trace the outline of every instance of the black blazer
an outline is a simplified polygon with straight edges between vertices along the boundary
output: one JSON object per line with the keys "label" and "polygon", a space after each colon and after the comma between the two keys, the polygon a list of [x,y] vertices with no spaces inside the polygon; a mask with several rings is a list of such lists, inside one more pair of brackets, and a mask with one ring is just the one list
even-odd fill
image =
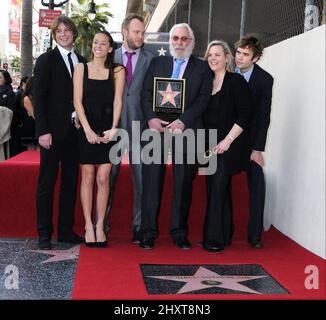
{"label": "black blazer", "polygon": [[[221,89],[219,93],[219,109],[222,118],[218,120],[219,126],[213,128],[217,129],[217,141],[220,142],[225,138],[235,123],[239,125],[244,131],[234,140],[229,149],[220,156],[218,156],[224,171],[232,174],[244,170],[248,168],[250,152],[250,147],[248,130],[248,126],[251,116],[252,106],[251,93],[247,82],[241,75],[234,73],[226,72]],[[209,107],[204,115],[206,129],[214,127],[207,125],[208,120],[211,124],[212,120],[206,117],[210,117],[209,110],[211,106]],[[211,99],[210,103],[214,103],[214,96],[211,96]],[[208,142],[206,137],[206,143]]]}
{"label": "black blazer", "polygon": [[2,85],[4,86],[0,86],[0,106],[4,106],[8,108],[13,111],[14,111],[15,101],[15,94],[11,86],[12,85]]}
{"label": "black blazer", "polygon": [[271,108],[272,97],[273,77],[269,73],[262,69],[259,65],[255,64],[252,74],[249,81],[249,86],[251,90],[252,94],[253,104],[253,115],[252,120],[250,126],[250,131],[251,149],[259,151],[264,151],[266,142],[268,127],[269,129]]}
{"label": "black blazer", "polygon": [[[33,104],[35,111],[35,120],[37,137],[47,133],[51,133],[54,140],[63,140],[71,124],[71,114],[74,110],[73,103],[73,82],[65,63],[58,48],[56,48],[43,54],[38,58],[34,69],[33,96]],[[86,62],[86,59],[76,53],[79,62]]]}
{"label": "black blazer", "polygon": [[[193,56],[190,56],[189,60],[183,76],[186,80],[185,101],[184,113],[178,118],[184,123],[186,128],[193,128],[191,129],[203,128],[202,115],[207,106],[212,89],[212,83],[213,77],[207,62]],[[173,58],[171,57],[160,56],[153,59],[144,78],[141,104],[142,106],[146,121],[148,121],[153,118],[157,117],[153,110],[153,93],[154,77],[161,77],[170,78],[173,71]]]}

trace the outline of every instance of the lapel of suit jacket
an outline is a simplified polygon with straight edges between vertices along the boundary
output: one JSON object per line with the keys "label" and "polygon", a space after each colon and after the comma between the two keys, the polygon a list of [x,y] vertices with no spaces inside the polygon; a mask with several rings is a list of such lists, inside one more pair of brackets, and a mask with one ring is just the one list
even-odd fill
{"label": "lapel of suit jacket", "polygon": [[194,72],[196,63],[194,57],[191,55],[190,57],[187,65],[182,78],[189,79],[190,79],[193,72]]}
{"label": "lapel of suit jacket", "polygon": [[78,59],[79,63],[83,63],[84,61],[84,57],[80,55],[76,52],[75,53]]}
{"label": "lapel of suit jacket", "polygon": [[256,64],[254,64],[253,72],[252,73],[248,83],[250,87],[253,92],[255,91],[256,87],[257,76],[258,68]]}
{"label": "lapel of suit jacket", "polygon": [[122,64],[123,66],[122,51],[122,47],[120,47],[120,48],[116,50],[115,55],[115,63]]}
{"label": "lapel of suit jacket", "polygon": [[71,77],[64,60],[63,59],[63,58],[58,48],[59,47],[55,47],[53,50],[54,50],[55,56],[59,65],[61,65],[61,68],[59,69],[63,70],[64,68],[64,74],[71,79]]}
{"label": "lapel of suit jacket", "polygon": [[143,49],[141,49],[139,55],[136,66],[135,67],[133,74],[133,79],[131,84],[131,88],[135,82],[136,84],[138,80],[137,78],[141,75],[142,70],[141,72],[142,68],[143,69],[146,62],[145,55],[144,57]]}

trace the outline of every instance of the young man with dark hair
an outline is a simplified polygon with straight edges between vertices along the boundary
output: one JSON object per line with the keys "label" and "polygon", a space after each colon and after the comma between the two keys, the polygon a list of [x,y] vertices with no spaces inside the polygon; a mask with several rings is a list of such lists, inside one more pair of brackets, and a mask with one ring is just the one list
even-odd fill
{"label": "young man with dark hair", "polygon": [[77,29],[72,20],[65,16],[59,16],[51,26],[53,37],[57,44],[55,48],[41,55],[37,60],[34,71],[34,80],[33,101],[35,109],[35,117],[36,131],[40,148],[40,168],[36,200],[37,214],[37,229],[39,237],[38,249],[51,250],[51,238],[53,230],[52,220],[54,188],[57,178],[59,163],[61,167],[61,180],[59,200],[58,241],[76,244],[84,240],[73,232],[75,200],[78,172],[78,148],[77,133],[74,122],[73,89],[72,77],[75,65],[86,60],[74,51],[73,44],[78,34]]}
{"label": "young man with dark hair", "polygon": [[256,63],[263,54],[263,46],[260,40],[251,35],[243,36],[235,45],[236,51],[235,59],[236,65],[236,72],[241,73],[248,83],[252,93],[253,109],[252,120],[249,127],[251,145],[250,166],[247,172],[249,191],[249,198],[250,212],[248,228],[248,241],[251,246],[255,248],[262,248],[261,235],[263,227],[263,217],[265,198],[265,181],[263,169],[264,164],[263,153],[265,149],[266,139],[270,121],[270,117],[272,97],[273,77]]}

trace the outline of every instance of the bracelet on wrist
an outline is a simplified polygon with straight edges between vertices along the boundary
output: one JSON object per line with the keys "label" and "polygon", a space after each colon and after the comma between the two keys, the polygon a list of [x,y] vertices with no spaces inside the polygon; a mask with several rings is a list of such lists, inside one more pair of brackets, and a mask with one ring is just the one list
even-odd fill
{"label": "bracelet on wrist", "polygon": [[234,137],[230,134],[227,135],[227,136],[231,141],[232,143],[234,141]]}

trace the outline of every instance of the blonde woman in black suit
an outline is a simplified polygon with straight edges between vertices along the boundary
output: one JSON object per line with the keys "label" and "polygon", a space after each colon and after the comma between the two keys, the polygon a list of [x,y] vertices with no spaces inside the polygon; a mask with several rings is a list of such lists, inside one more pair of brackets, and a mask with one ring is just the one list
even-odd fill
{"label": "blonde woman in black suit", "polygon": [[251,104],[250,91],[247,83],[240,75],[230,72],[233,58],[228,45],[223,41],[213,41],[208,46],[205,57],[214,75],[213,88],[208,106],[203,116],[205,129],[217,129],[218,144],[211,151],[211,155],[217,157],[217,169],[215,173],[206,177],[207,193],[207,204],[203,234],[203,248],[208,251],[213,252],[222,252],[230,240],[230,236],[229,232],[232,219],[231,198],[231,181],[232,175],[246,168],[248,164],[249,144],[247,131],[247,127],[250,117]]}

